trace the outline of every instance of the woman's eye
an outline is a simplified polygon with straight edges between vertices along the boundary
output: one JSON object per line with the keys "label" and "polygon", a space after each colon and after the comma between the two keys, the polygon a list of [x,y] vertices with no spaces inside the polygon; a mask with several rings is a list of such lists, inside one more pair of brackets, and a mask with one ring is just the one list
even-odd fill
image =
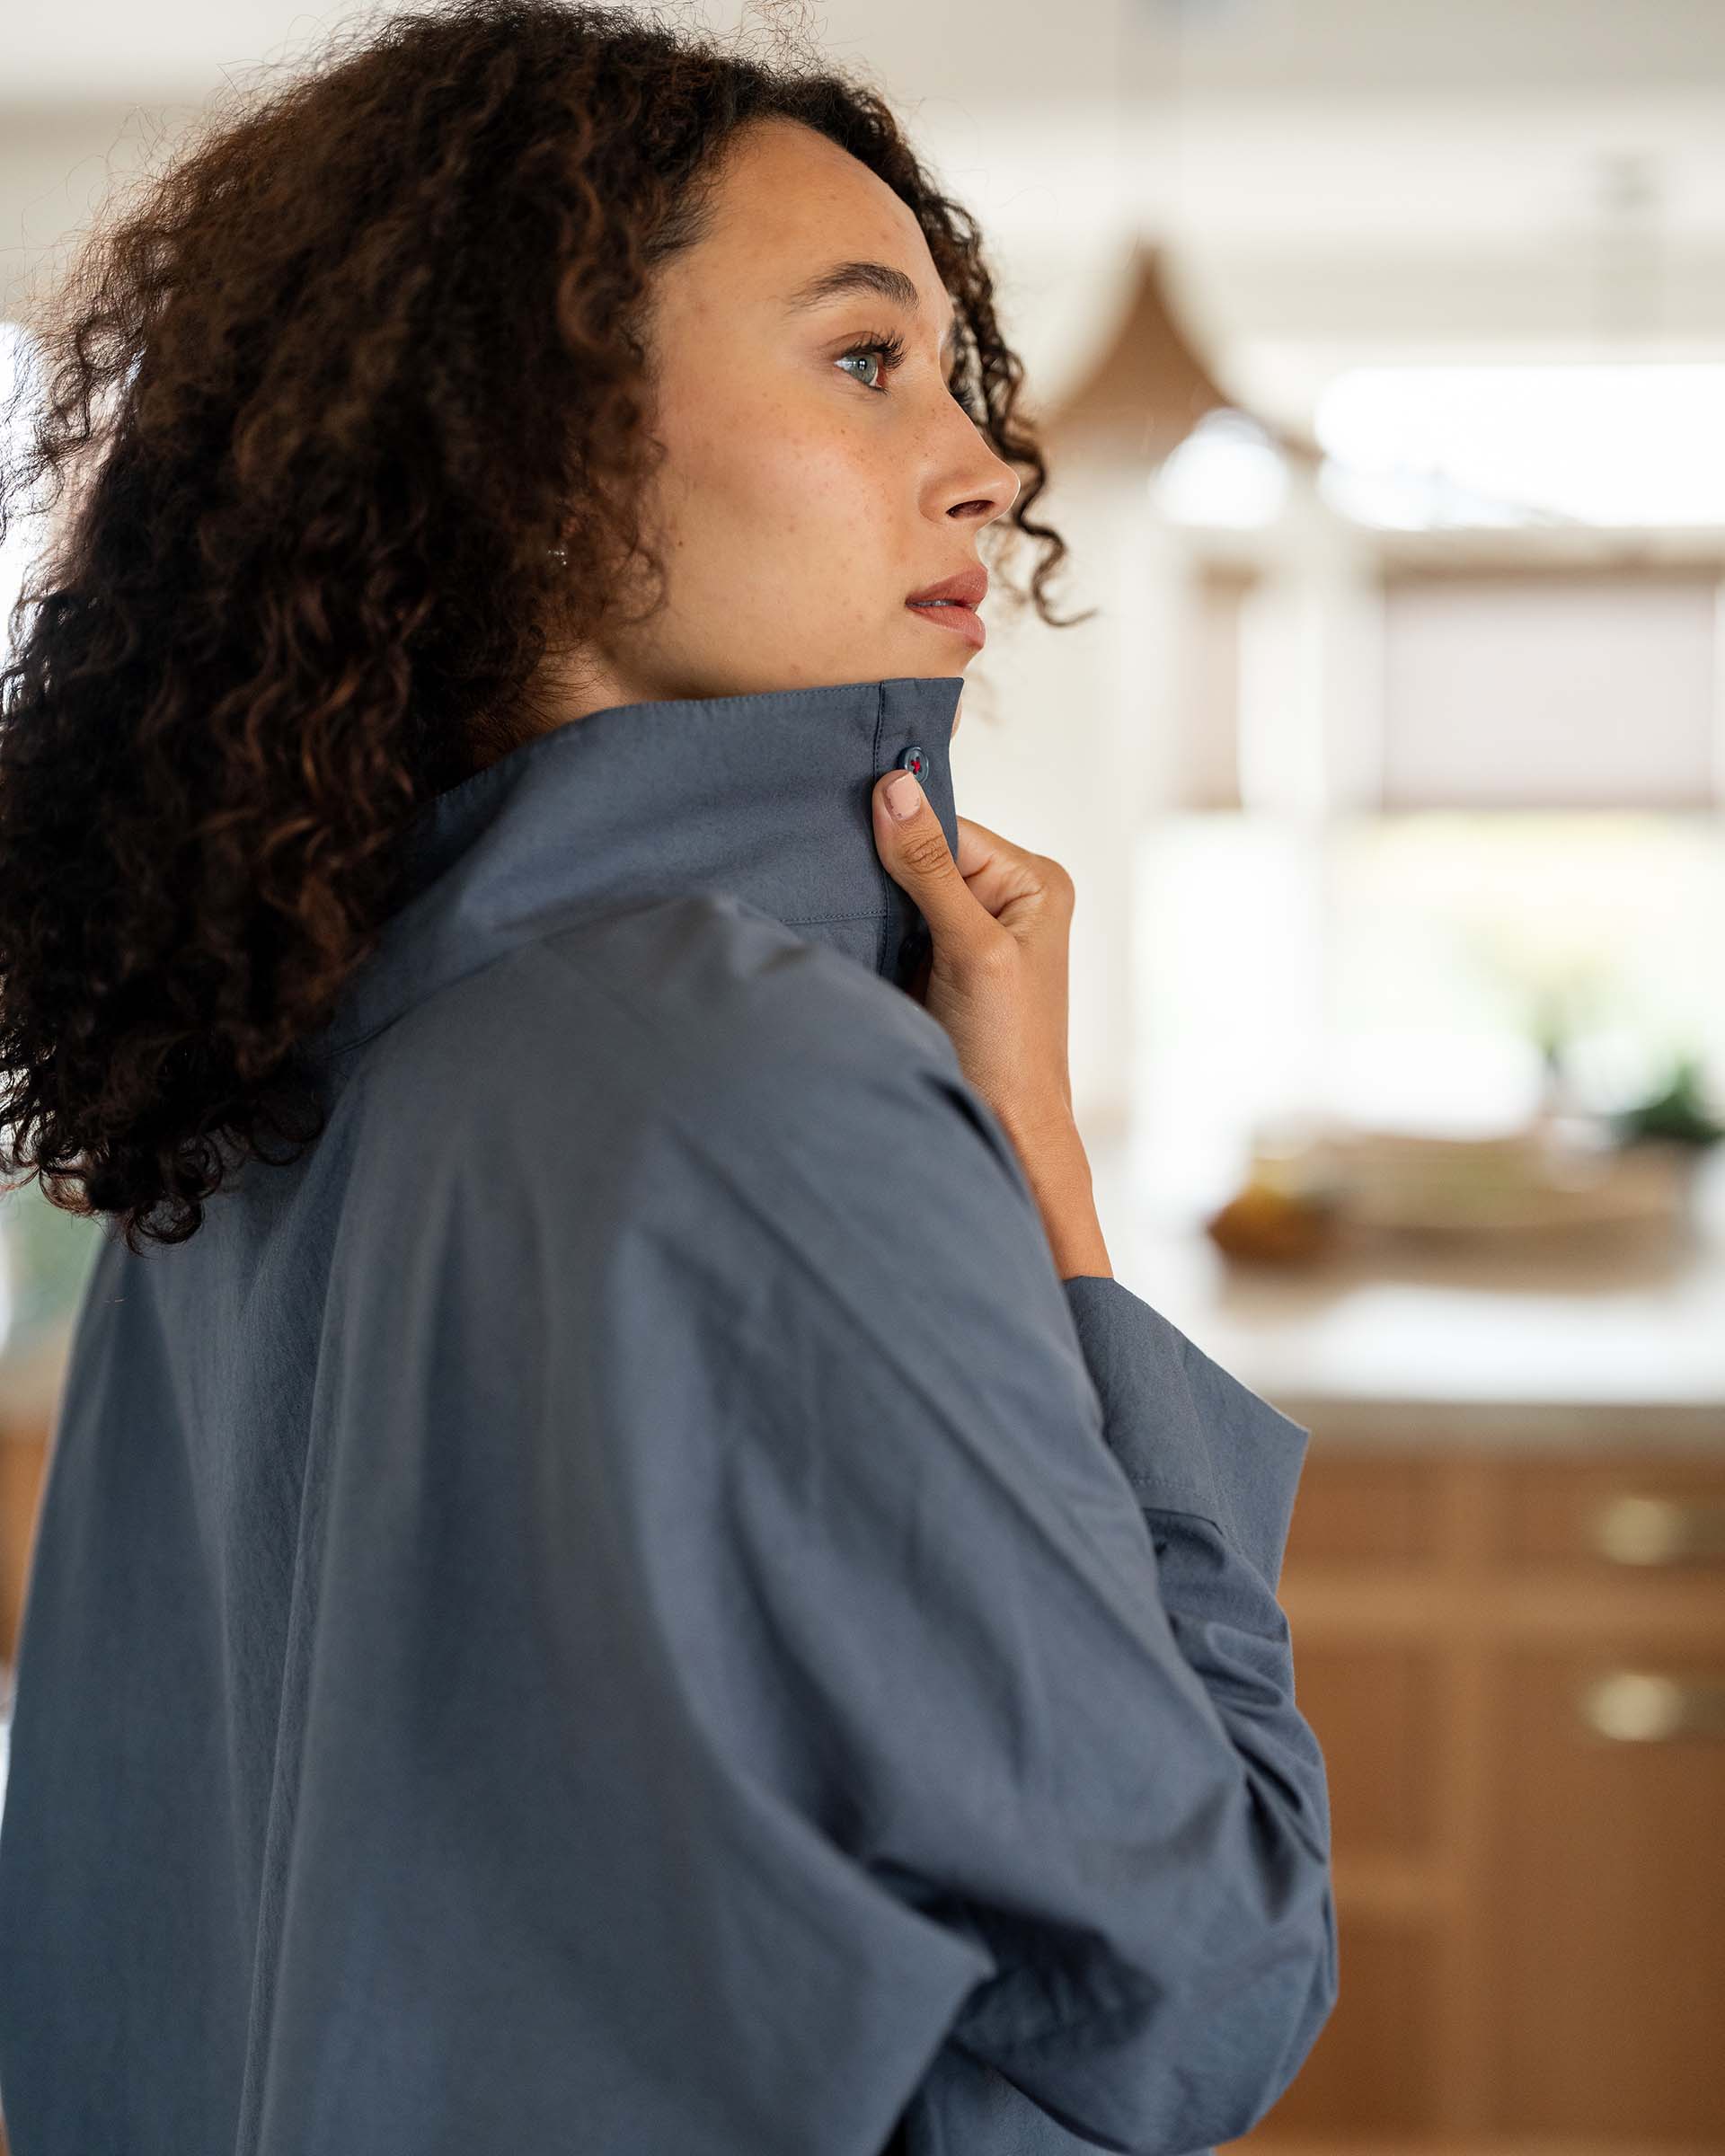
{"label": "woman's eye", "polygon": [[[882,372],[889,372],[898,362],[893,347],[884,340],[871,340],[853,347],[840,356],[840,363],[854,359],[873,359]],[[880,383],[864,381],[862,386],[879,392]]]}

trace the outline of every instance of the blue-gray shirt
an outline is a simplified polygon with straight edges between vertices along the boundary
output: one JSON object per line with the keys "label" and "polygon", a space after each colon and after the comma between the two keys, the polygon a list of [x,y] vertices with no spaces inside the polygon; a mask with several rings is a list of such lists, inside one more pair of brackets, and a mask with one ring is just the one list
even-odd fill
{"label": "blue-gray shirt", "polygon": [[23,1623],[0,1860],[0,2090],[16,2156],[1028,2156],[1101,2148],[1176,2156],[1247,2132],[1293,2080],[1338,1995],[1325,1766],[1296,1701],[1289,1631],[1275,1592],[1307,1436],[1118,1280],[1058,1277],[1020,1162],[938,1023],[901,988],[926,928],[875,854],[869,790],[914,745],[950,842],[955,677],[905,678],[611,708],[533,741],[428,805],[414,832],[414,885],[314,1051],[332,1116],[298,1164],[251,1163],[188,1243],[132,1254],[104,1235],[76,1319]]}

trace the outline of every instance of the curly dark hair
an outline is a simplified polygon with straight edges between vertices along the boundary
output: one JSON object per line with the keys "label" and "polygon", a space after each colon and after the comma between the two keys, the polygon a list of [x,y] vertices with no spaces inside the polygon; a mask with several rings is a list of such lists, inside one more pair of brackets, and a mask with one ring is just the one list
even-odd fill
{"label": "curly dark hair", "polygon": [[399,896],[403,831],[422,802],[557,722],[544,702],[546,664],[615,621],[632,561],[664,575],[636,520],[653,457],[643,314],[655,266],[703,234],[717,153],[749,120],[788,117],[823,132],[880,177],[915,213],[957,311],[966,389],[990,446],[1024,473],[1011,525],[1044,543],[1030,595],[1052,626],[1043,588],[1066,543],[1027,514],[1047,482],[1041,453],[1014,413],[1023,367],[1001,334],[976,222],[933,185],[880,95],[805,54],[767,61],[656,16],[552,0],[465,0],[367,22],[290,80],[207,110],[166,171],[100,215],[49,305],[31,310],[40,380],[0,489],[0,517],[68,505],[12,615],[13,648],[0,678],[0,1045],[8,1168],[69,1214],[116,1215],[129,1248],[190,1238],[210,1196],[251,1157],[290,1161],[325,1127],[327,1105],[298,1047],[323,1026]]}

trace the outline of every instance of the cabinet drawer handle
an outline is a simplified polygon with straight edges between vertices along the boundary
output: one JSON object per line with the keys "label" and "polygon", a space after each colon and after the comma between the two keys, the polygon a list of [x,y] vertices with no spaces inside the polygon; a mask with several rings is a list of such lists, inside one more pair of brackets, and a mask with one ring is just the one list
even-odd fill
{"label": "cabinet drawer handle", "polygon": [[1595,1511],[1590,1523],[1589,1542],[1594,1551],[1623,1565],[1661,1565],[1696,1560],[1725,1558],[1725,1503],[1713,1499],[1685,1499],[1627,1495],[1612,1498]]}
{"label": "cabinet drawer handle", "polygon": [[1678,1678],[1650,1672],[1620,1670],[1593,1681],[1577,1692],[1576,1701],[1582,1721],[1593,1733],[1615,1742],[1662,1742],[1684,1736],[1725,1736],[1725,1678]]}

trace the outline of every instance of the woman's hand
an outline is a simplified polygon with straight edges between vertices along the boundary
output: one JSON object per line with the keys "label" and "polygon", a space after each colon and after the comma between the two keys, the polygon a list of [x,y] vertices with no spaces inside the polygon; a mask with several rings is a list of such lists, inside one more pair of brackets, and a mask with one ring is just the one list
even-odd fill
{"label": "woman's hand", "polygon": [[[1093,1203],[1089,1163],[1072,1113],[1068,1058],[1068,946],[1075,887],[1061,863],[1022,848],[963,817],[956,817],[960,849],[955,862],[938,817],[910,773],[884,773],[872,792],[874,835],[883,865],[920,909],[931,932],[930,956],[911,991],[951,1038],[963,1074],[986,1101],[1014,1144],[1038,1202],[1061,1276],[1112,1273]],[[903,788],[912,813],[899,821],[887,798],[889,788]]]}

